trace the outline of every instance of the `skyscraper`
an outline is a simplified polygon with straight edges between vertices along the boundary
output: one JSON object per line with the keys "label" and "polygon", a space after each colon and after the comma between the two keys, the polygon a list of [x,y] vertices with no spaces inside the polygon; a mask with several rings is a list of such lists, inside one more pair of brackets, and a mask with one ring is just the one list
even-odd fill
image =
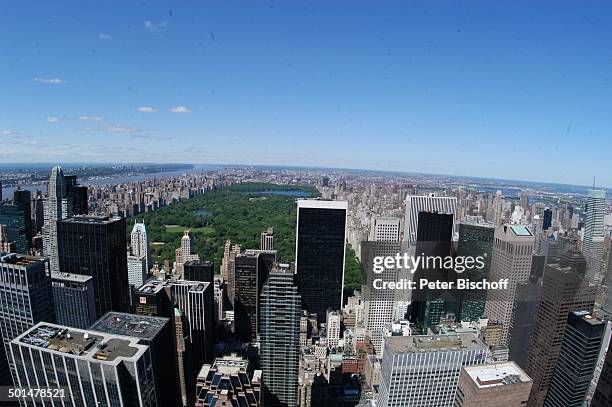
{"label": "skyscraper", "polygon": [[85,275],[61,273],[51,273],[52,283],[52,288],[55,310],[56,320],[58,324],[76,328],[85,329],[89,327],[96,319],[95,296],[95,291],[93,277]]}
{"label": "skyscraper", "polygon": [[88,215],[88,188],[85,186],[79,186],[76,175],[65,175],[64,178],[65,196],[68,200],[70,209],[72,215]]}
{"label": "skyscraper", "polygon": [[[38,388],[56,388],[60,386],[65,388],[65,400],[76,400],[74,405],[89,406],[99,405],[151,407],[161,405],[156,398],[156,385],[153,370],[151,350],[139,338],[79,329],[53,324],[41,322],[32,327],[11,341],[10,345],[11,355],[16,367],[15,387],[29,387],[35,383]],[[49,405],[50,399],[43,400],[32,396],[26,400],[32,405]]]}
{"label": "skyscraper", "polygon": [[125,220],[117,217],[113,218],[88,215],[80,215],[57,222],[57,233],[59,260],[59,266],[63,273],[89,275],[93,277],[96,294],[96,315],[100,317],[110,311],[123,311],[128,309],[129,299],[129,291],[126,247]]}
{"label": "skyscraper", "polygon": [[587,195],[586,210],[586,216],[582,249],[584,255],[589,266],[589,271],[595,271],[595,268],[599,266],[603,252],[604,234],[603,236],[604,224],[604,219],[606,211],[606,194],[605,190],[597,190],[591,189]]}
{"label": "skyscraper", "polygon": [[199,261],[199,255],[194,252],[194,240],[191,233],[190,229],[185,229],[183,237],[181,239],[181,246],[175,250],[175,255],[176,267],[175,273],[181,279],[183,275],[183,264],[189,261]]}
{"label": "skyscraper", "polygon": [[156,398],[160,406],[178,406],[179,392],[178,373],[176,361],[176,352],[172,351],[174,344],[174,335],[172,321],[168,318],[138,315],[114,312],[109,312],[93,324],[90,329],[91,331],[138,338],[140,343],[149,347],[151,354],[153,372],[155,384]]}
{"label": "skyscraper", "polygon": [[[0,332],[4,345],[4,350],[11,368],[11,374],[15,374],[14,368],[11,364],[10,351],[9,345],[12,340],[40,321],[55,322],[51,281],[49,274],[49,263],[47,259],[17,254],[10,254],[0,258]],[[0,366],[0,372],[7,372],[6,366]]]}
{"label": "skyscraper", "polygon": [[0,203],[0,225],[5,225],[4,229],[9,242],[13,242],[17,253],[24,254],[28,254],[28,238],[27,229],[26,214],[22,205],[7,203]]}
{"label": "skyscraper", "polygon": [[457,205],[457,197],[436,196],[432,194],[424,196],[407,195],[405,202],[405,225],[404,240],[408,241],[411,245],[415,244],[417,240],[418,228],[418,218],[420,212],[434,212],[442,214],[449,214],[453,215],[453,220],[456,213]]}
{"label": "skyscraper", "polygon": [[64,198],[65,196],[64,175],[61,167],[57,166],[52,169],[50,179],[48,185],[48,197],[44,207],[43,246],[45,255],[49,258],[50,262],[51,271],[56,273],[60,271],[59,261],[57,223],[69,216],[67,202]]}
{"label": "skyscraper", "polygon": [[513,362],[464,367],[461,372],[455,397],[454,407],[523,407],[527,401],[533,381]]}
{"label": "skyscraper", "polygon": [[152,267],[151,258],[151,250],[149,238],[147,232],[146,227],[143,220],[142,224],[135,222],[130,236],[131,248],[131,252],[133,256],[138,257],[145,257],[145,269],[147,274]]}
{"label": "skyscraper", "polygon": [[566,327],[561,346],[558,359],[546,398],[544,406],[549,407],[583,407],[586,394],[592,379],[605,329],[605,323],[585,311],[573,311],[569,313]]}
{"label": "skyscraper", "polygon": [[527,227],[518,225],[504,225],[496,228],[494,238],[490,277],[491,281],[497,281],[501,279],[508,279],[508,288],[504,290],[488,290],[485,308],[485,317],[496,321],[500,321],[503,325],[502,338],[502,343],[507,344],[516,295],[516,284],[528,281],[530,275],[533,250],[535,238]]}
{"label": "skyscraper", "polygon": [[345,256],[347,202],[339,201],[307,200],[297,200],[296,254],[296,261],[295,265],[298,285],[302,296],[302,306],[311,313],[316,313],[319,322],[324,322],[328,309],[337,310],[342,308]]}
{"label": "skyscraper", "polygon": [[479,365],[485,362],[487,347],[472,334],[452,335],[394,336],[385,339],[379,391],[377,402],[377,407],[408,406],[424,406],[449,407],[453,405],[460,372],[464,366]]}
{"label": "skyscraper", "polygon": [[300,321],[301,311],[300,296],[294,281],[293,269],[287,264],[279,264],[269,275],[268,279],[261,292],[261,318],[260,323],[261,337],[261,362],[265,392],[265,406],[297,406],[298,396],[299,357],[300,351]]}
{"label": "skyscraper", "polygon": [[[457,256],[464,257],[470,256],[474,258],[482,256],[484,260],[484,268],[477,270],[467,272],[469,279],[473,281],[488,279],[491,267],[491,262],[495,229],[492,223],[486,222],[472,222],[462,221],[459,226],[459,240],[457,250]],[[481,318],[484,314],[486,298],[486,290],[466,290],[461,294],[460,321],[475,321]]]}
{"label": "skyscraper", "polygon": [[591,407],[607,407],[612,405],[612,346],[608,346],[608,349],[605,360],[594,395],[593,396]]}
{"label": "skyscraper", "polygon": [[590,287],[585,276],[586,262],[580,251],[570,250],[562,255],[560,264],[551,264],[547,265],[544,272],[541,301],[538,310],[537,322],[532,339],[532,343],[525,371],[534,381],[528,406],[541,406],[545,400],[558,358],[564,333],[566,328],[566,323],[570,311],[592,311],[595,294],[594,287]]}
{"label": "skyscraper", "polygon": [[387,241],[396,242],[400,240],[400,219],[395,217],[376,217],[373,223],[371,240],[376,241]]}
{"label": "skyscraper", "polygon": [[22,209],[25,223],[25,231],[27,244],[27,248],[30,248],[32,245],[32,239],[34,235],[34,227],[32,221],[31,198],[31,192],[27,190],[18,189],[13,191],[13,203]]}
{"label": "skyscraper", "polygon": [[260,250],[275,250],[274,247],[274,229],[273,227],[269,227],[266,231],[261,232],[260,239]]}
{"label": "skyscraper", "polygon": [[551,209],[547,207],[547,208],[544,209],[543,216],[543,221],[542,228],[545,230],[549,229],[552,225],[552,216],[553,214]]}
{"label": "skyscraper", "polygon": [[183,268],[183,276],[185,280],[194,281],[203,281],[211,283],[209,284],[214,284],[214,266],[213,262],[204,260],[192,260],[184,263]]}

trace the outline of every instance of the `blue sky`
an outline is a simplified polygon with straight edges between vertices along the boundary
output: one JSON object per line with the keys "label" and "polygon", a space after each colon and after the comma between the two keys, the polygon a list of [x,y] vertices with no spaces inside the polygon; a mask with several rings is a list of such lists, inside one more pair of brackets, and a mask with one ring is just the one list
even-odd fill
{"label": "blue sky", "polygon": [[612,120],[612,3],[608,2],[469,2],[422,2],[269,1],[265,2],[134,2],[130,1],[46,2],[14,1],[0,4],[0,162],[96,161],[101,162],[178,162],[306,165],[422,172],[587,184],[595,174],[600,184],[611,186]]}

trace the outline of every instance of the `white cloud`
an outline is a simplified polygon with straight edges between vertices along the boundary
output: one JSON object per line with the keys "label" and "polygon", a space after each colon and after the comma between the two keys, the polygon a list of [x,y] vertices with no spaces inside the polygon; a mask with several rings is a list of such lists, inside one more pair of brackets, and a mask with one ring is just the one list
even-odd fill
{"label": "white cloud", "polygon": [[47,122],[50,123],[55,123],[59,121],[60,120],[56,117],[49,116],[51,117],[47,117]]}
{"label": "white cloud", "polygon": [[127,126],[117,125],[109,125],[111,126],[106,126],[101,128],[101,130],[107,132],[111,133],[115,133],[132,134],[137,132],[138,130],[135,128]]}
{"label": "white cloud", "polygon": [[105,40],[110,40],[113,38],[108,34],[104,33],[100,33],[98,36],[98,39]]}
{"label": "white cloud", "polygon": [[90,115],[79,116],[79,120],[86,121],[100,121],[104,120],[104,117],[95,115],[90,116]]}
{"label": "white cloud", "polygon": [[143,106],[136,109],[140,112],[147,113],[153,112],[157,112],[157,109],[154,108],[149,106]]}
{"label": "white cloud", "polygon": [[184,106],[174,106],[169,109],[170,112],[179,113],[190,113],[191,111],[190,109]]}
{"label": "white cloud", "polygon": [[35,76],[34,81],[46,84],[62,84],[66,83],[66,81],[62,79],[56,78],[44,78],[36,77]]}
{"label": "white cloud", "polygon": [[18,133],[13,131],[7,130],[2,130],[0,133],[3,136],[14,136],[18,135]]}
{"label": "white cloud", "polygon": [[163,21],[157,24],[149,20],[145,20],[143,24],[144,24],[144,27],[150,31],[154,32],[158,31],[162,31],[168,26],[168,22]]}

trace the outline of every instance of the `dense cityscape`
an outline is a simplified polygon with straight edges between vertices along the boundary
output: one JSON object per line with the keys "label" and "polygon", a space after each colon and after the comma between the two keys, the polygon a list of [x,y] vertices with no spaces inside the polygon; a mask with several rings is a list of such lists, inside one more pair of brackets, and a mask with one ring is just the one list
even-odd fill
{"label": "dense cityscape", "polygon": [[[2,342],[2,385],[24,391],[18,398],[25,405],[234,406],[609,406],[611,401],[612,351],[609,346],[612,329],[612,215],[607,189],[520,182],[351,170],[244,166],[186,167],[178,174],[172,170],[142,179],[130,172],[116,174],[118,183],[86,183],[57,166],[48,173],[48,182],[5,186],[0,209],[0,302]],[[469,277],[485,281],[507,279],[505,289],[447,290],[378,290],[372,266],[377,256],[400,255],[484,256],[484,267]],[[245,229],[245,234],[223,230],[214,222],[241,200],[252,208],[236,227]],[[449,282],[448,270],[419,269],[412,275],[398,266],[387,266],[381,275],[386,281],[416,280],[432,272]],[[355,256],[358,275],[349,275],[349,256]],[[60,393],[52,395],[39,389],[57,389]],[[261,230],[249,230],[249,223],[258,224]]]}

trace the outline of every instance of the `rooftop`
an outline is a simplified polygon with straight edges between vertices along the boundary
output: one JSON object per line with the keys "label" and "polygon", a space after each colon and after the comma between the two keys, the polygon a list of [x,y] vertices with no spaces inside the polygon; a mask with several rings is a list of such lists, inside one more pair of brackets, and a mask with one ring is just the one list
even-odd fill
{"label": "rooftop", "polygon": [[503,362],[505,363],[485,365],[465,367],[464,370],[478,387],[482,388],[522,383],[531,381],[531,378],[513,362]]}
{"label": "rooftop", "polygon": [[118,217],[99,216],[93,215],[77,215],[60,221],[66,223],[81,223],[102,224],[106,224],[114,222],[119,220],[122,218]]}
{"label": "rooftop", "polygon": [[46,261],[43,257],[24,255],[22,254],[10,253],[5,255],[0,256],[0,263],[6,263],[21,266],[29,266],[27,265]]}
{"label": "rooftop", "polygon": [[109,312],[93,324],[90,329],[94,331],[104,332],[119,335],[124,335],[152,341],[169,320],[168,318],[113,312]]}
{"label": "rooftop", "polygon": [[52,280],[56,281],[60,280],[61,281],[71,282],[84,283],[94,278],[92,276],[76,274],[65,273],[57,272],[52,272],[51,274]]}
{"label": "rooftop", "polygon": [[52,352],[75,355],[80,358],[112,363],[115,364],[127,359],[135,362],[146,350],[148,346],[139,344],[137,338],[96,332],[41,322],[17,337],[11,342],[26,346],[47,349]]}
{"label": "rooftop", "polygon": [[317,199],[297,199],[297,208],[312,208],[335,209],[348,209],[348,201],[337,201]]}
{"label": "rooftop", "polygon": [[460,333],[452,335],[429,335],[407,336],[393,336],[385,338],[385,343],[394,351],[400,353],[410,353],[433,351],[455,351],[459,350],[486,349],[486,347],[473,333]]}

